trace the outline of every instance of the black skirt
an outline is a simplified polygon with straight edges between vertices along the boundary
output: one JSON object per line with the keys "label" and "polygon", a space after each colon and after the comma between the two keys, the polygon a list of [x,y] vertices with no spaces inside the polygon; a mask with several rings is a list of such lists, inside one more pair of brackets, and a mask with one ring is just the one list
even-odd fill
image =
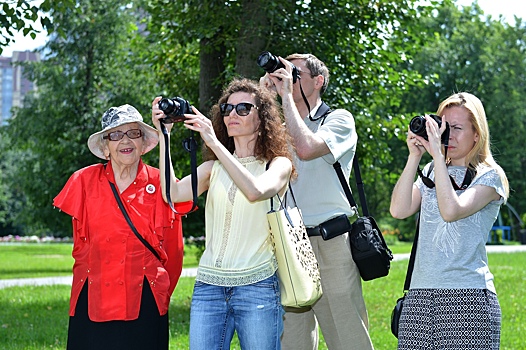
{"label": "black skirt", "polygon": [[146,278],[142,292],[140,311],[138,319],[131,321],[92,322],[88,316],[88,297],[87,284],[83,285],[75,310],[75,316],[70,317],[69,323],[67,347],[68,350],[131,350],[135,349],[162,350],[167,350],[169,333],[168,320],[168,314],[160,316],[156,303]]}

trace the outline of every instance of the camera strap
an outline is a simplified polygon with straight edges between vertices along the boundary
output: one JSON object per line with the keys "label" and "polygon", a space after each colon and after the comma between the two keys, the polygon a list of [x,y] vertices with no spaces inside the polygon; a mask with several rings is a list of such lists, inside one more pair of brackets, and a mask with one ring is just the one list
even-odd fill
{"label": "camera strap", "polygon": [[185,215],[197,210],[197,184],[198,180],[197,175],[197,143],[193,136],[193,131],[190,129],[190,136],[183,140],[183,148],[190,153],[191,173],[191,182],[193,197],[193,201],[192,208],[188,211],[184,213],[180,213],[176,211],[171,200],[170,189],[170,152],[168,132],[163,122],[161,125],[161,131],[162,131],[165,143],[165,178],[166,187],[165,192],[168,203],[173,212],[179,215]]}

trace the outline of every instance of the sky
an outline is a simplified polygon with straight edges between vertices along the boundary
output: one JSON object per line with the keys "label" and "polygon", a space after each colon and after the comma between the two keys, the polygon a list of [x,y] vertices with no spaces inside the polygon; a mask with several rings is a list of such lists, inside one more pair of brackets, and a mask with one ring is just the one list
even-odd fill
{"label": "sky", "polygon": [[[515,15],[525,20],[526,20],[526,0],[478,0],[478,4],[483,10],[486,15],[490,15],[496,19],[501,13],[510,24],[514,25],[513,15]],[[3,49],[2,56],[11,56],[13,51],[19,51],[32,50],[42,46],[45,44],[48,35],[44,32],[40,32],[34,40],[29,37],[24,37],[23,35],[19,34],[15,36],[15,43]],[[474,0],[457,0],[458,5],[466,6],[472,4]]]}

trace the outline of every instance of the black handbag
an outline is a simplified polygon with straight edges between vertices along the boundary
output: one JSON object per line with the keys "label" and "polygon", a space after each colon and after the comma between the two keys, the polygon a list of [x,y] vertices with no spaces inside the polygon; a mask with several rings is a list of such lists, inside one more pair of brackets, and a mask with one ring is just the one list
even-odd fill
{"label": "black handbag", "polygon": [[409,290],[412,274],[414,267],[414,263],[416,252],[419,230],[419,219],[417,223],[415,235],[414,240],[411,251],[405,280],[404,285],[404,294],[402,297],[398,298],[395,306],[393,309],[391,316],[391,331],[394,336],[398,338],[399,324],[400,318],[402,311],[407,291]]}
{"label": "black handbag", "polygon": [[[363,216],[358,216],[355,222],[350,225],[349,235],[350,246],[353,259],[357,266],[360,272],[361,278],[365,281],[387,276],[390,269],[390,261],[394,258],[390,249],[389,249],[377,224],[373,217],[369,215],[358,162],[356,155],[353,160],[353,167],[361,203],[363,208]],[[336,162],[333,166],[334,167],[351,207],[358,214],[357,206],[349,187],[345,179],[340,163]]]}

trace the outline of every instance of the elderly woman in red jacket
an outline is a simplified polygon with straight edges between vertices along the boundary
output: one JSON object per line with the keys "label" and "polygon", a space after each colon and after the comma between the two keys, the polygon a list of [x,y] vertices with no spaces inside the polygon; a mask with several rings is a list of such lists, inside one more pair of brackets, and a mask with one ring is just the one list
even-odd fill
{"label": "elderly woman in red jacket", "polygon": [[[110,108],[102,115],[102,130],[91,135],[88,140],[88,148],[96,156],[109,162],[105,164],[95,164],[79,170],[72,175],[62,190],[54,199],[54,205],[72,217],[74,242],[72,255],[75,260],[73,268],[73,281],[69,312],[68,349],[168,349],[168,309],[171,295],[181,273],[183,249],[181,218],[172,211],[164,201],[161,194],[159,169],[143,164],[141,156],[154,148],[159,143],[156,130],[144,123],[141,114],[131,105]],[[135,234],[118,205],[117,195],[136,230],[145,243]],[[187,202],[175,209],[181,213],[189,207]]]}

